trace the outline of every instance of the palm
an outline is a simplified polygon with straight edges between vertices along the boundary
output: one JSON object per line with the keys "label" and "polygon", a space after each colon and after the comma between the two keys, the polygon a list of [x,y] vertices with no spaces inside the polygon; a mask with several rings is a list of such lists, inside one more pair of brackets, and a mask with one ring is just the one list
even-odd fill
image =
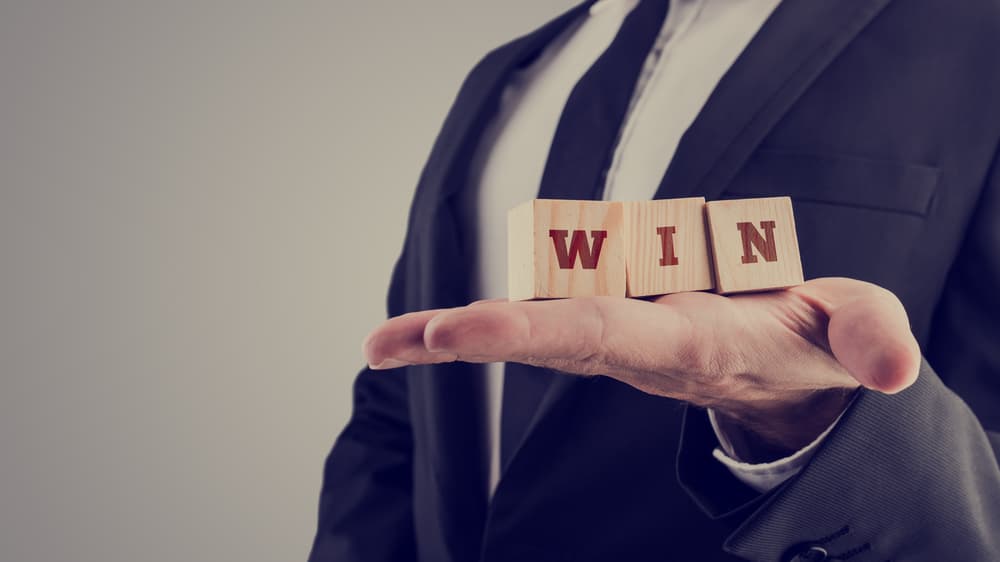
{"label": "palm", "polygon": [[615,377],[644,391],[706,405],[736,396],[748,402],[830,388],[849,388],[861,385],[886,392],[900,391],[915,380],[920,354],[899,301],[891,293],[868,283],[842,278],[817,279],[788,290],[726,297],[707,293],[679,293],[648,301],[610,297],[596,297],[534,302],[491,301],[460,308],[419,312],[391,319],[374,331],[366,342],[366,353],[374,368],[460,360],[472,362],[516,361],[583,375],[601,374]]}

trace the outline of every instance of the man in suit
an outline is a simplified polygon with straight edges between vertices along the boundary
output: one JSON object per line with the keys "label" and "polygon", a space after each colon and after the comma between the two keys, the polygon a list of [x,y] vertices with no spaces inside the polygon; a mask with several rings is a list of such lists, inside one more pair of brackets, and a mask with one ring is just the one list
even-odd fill
{"label": "man in suit", "polygon": [[[365,341],[370,365],[356,379],[354,414],[328,457],[312,560],[853,560],[1000,560],[1000,296],[1000,63],[1000,4],[991,0],[945,3],[934,0],[673,0],[589,0],[485,57],[465,80],[419,180],[404,246],[389,289],[388,320]],[[520,303],[470,301],[502,295],[502,218],[511,199],[535,197],[631,199],[791,195],[807,283],[787,291],[728,298],[705,293],[672,294],[652,301],[600,298]]]}

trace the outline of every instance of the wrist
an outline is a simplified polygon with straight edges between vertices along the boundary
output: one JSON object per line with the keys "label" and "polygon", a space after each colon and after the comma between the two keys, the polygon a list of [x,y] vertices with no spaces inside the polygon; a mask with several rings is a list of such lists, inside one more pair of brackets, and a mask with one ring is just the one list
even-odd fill
{"label": "wrist", "polygon": [[765,403],[749,404],[743,402],[717,403],[712,406],[719,429],[724,432],[738,458],[747,463],[762,463],[784,458],[807,446],[828,429],[848,405],[857,387],[851,388],[836,388],[803,392],[782,399],[770,400]]}

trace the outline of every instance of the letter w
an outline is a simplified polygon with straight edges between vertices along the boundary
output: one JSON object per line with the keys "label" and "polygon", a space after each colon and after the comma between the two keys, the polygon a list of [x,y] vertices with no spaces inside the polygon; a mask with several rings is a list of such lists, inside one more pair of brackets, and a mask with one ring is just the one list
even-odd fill
{"label": "letter w", "polygon": [[594,241],[592,247],[588,245],[585,230],[574,230],[568,249],[566,241],[568,230],[562,230],[550,229],[548,235],[552,238],[557,259],[560,269],[574,269],[578,255],[583,269],[596,269],[597,267],[603,243],[607,236],[607,231],[601,230],[589,232]]}

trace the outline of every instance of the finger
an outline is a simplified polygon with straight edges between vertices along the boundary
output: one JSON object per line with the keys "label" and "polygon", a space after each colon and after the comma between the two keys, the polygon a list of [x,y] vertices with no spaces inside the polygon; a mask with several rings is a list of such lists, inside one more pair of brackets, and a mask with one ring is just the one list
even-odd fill
{"label": "finger", "polygon": [[485,299],[477,300],[472,302],[467,306],[476,306],[484,304],[499,303],[504,302],[508,302],[508,299],[504,298],[494,298],[490,299]]}
{"label": "finger", "polygon": [[474,307],[448,310],[428,321],[424,334],[425,349],[442,353],[454,353],[460,360],[475,362],[513,361],[548,367],[580,374],[610,374],[629,367],[638,367],[637,361],[662,366],[665,358],[654,355],[669,348],[663,344],[679,331],[676,321],[672,322],[668,307],[617,297],[590,297],[561,300],[481,304]]}
{"label": "finger", "polygon": [[371,369],[386,369],[399,367],[411,364],[438,363],[456,360],[454,354],[430,352],[423,345],[423,334],[426,324],[434,317],[442,312],[442,310],[429,310],[402,315],[385,321],[367,336],[363,344],[363,351]]}
{"label": "finger", "polygon": [[896,296],[889,291],[872,284],[850,279],[828,278],[811,281],[799,288],[818,298],[816,302],[829,315],[828,334],[831,350],[837,360],[864,386],[887,393],[896,393],[908,387],[916,381],[921,359],[919,346],[911,331],[906,311]]}
{"label": "finger", "polygon": [[873,294],[844,303],[836,308],[830,318],[828,330],[831,349],[839,362],[864,386],[887,393],[897,393],[915,382],[919,369],[921,357],[919,347],[911,332],[905,311],[897,299]]}
{"label": "finger", "polygon": [[586,350],[598,347],[602,330],[600,317],[590,299],[576,299],[536,302],[484,303],[471,307],[451,310],[441,314],[428,323],[424,333],[424,344],[430,351],[455,353],[462,360],[478,362],[510,361],[535,362],[548,358],[583,359],[587,354]]}

